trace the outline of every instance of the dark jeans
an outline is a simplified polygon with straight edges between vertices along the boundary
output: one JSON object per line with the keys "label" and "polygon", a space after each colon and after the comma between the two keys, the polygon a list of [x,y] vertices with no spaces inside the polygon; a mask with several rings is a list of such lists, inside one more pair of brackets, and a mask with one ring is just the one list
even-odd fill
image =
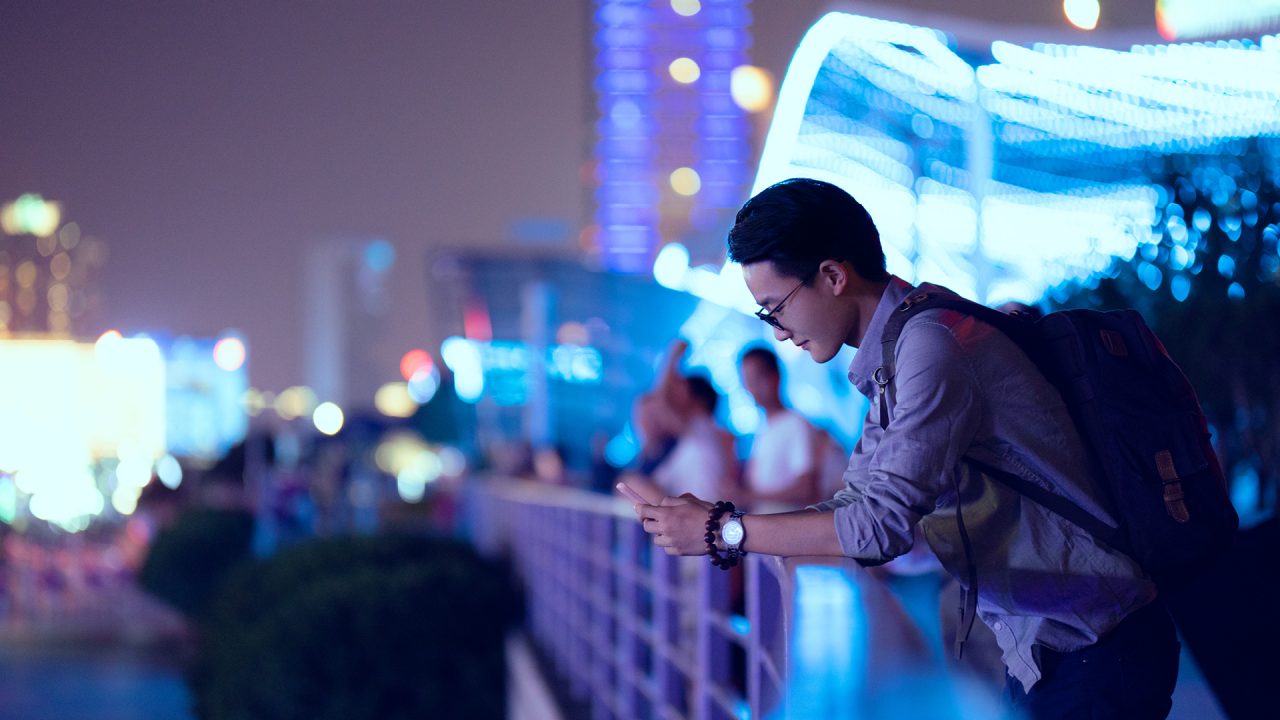
{"label": "dark jeans", "polygon": [[1020,682],[1010,677],[1006,680],[1005,699],[1016,717],[1026,720],[1070,719],[1075,720],[1156,720],[1166,718],[1171,708],[1171,695],[1176,683],[1180,648],[1173,624],[1162,602],[1157,601],[1133,613],[1093,645],[1073,652],[1058,652],[1039,647],[1042,679],[1026,694]]}

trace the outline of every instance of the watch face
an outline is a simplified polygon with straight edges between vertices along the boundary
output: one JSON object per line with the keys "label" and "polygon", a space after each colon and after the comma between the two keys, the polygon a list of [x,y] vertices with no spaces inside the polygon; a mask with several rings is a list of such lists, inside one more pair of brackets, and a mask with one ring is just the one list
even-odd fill
{"label": "watch face", "polygon": [[727,545],[734,546],[741,543],[744,534],[742,524],[736,520],[731,520],[724,525],[722,529],[722,537]]}

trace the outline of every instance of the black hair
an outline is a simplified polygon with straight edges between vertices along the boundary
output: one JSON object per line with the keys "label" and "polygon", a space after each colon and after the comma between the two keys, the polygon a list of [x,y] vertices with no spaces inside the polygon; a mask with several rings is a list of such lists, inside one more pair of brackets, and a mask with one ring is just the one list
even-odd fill
{"label": "black hair", "polygon": [[751,198],[739,211],[727,239],[729,259],[743,265],[770,260],[779,273],[809,282],[824,260],[848,261],[858,275],[867,280],[878,281],[887,279],[884,254],[877,229],[865,208],[847,192],[833,184],[815,179],[793,178],[772,185]]}
{"label": "black hair", "polygon": [[719,394],[708,378],[702,375],[694,374],[686,378],[690,395],[695,403],[701,406],[710,414],[714,415],[719,401]]}
{"label": "black hair", "polygon": [[762,346],[754,346],[742,353],[739,362],[740,366],[745,363],[748,359],[761,363],[763,367],[771,372],[776,376],[780,376],[780,368],[777,355],[771,350]]}

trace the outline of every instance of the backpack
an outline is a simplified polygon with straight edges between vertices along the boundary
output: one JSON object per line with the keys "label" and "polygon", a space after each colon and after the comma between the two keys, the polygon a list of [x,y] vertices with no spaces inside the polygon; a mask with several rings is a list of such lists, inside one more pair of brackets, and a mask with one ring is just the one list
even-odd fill
{"label": "backpack", "polygon": [[[1082,528],[1107,545],[1132,557],[1162,590],[1176,589],[1212,566],[1229,547],[1239,522],[1229,497],[1222,468],[1210,442],[1207,420],[1192,386],[1139,313],[1133,310],[1103,311],[1077,309],[1054,312],[1038,319],[1006,314],[965,299],[941,287],[924,284],[896,308],[882,335],[884,364],[874,378],[881,389],[881,425],[888,425],[883,394],[892,379],[896,341],[907,321],[922,311],[942,308],[968,315],[999,330],[1013,341],[1060,393],[1087,451],[1091,468],[1120,526],[1113,528],[1065,498],[1014,474],[965,458],[980,471]],[[971,625],[976,598],[966,598],[968,621]],[[968,557],[969,545],[957,505],[961,537]],[[976,587],[976,577],[970,561],[970,588]]]}

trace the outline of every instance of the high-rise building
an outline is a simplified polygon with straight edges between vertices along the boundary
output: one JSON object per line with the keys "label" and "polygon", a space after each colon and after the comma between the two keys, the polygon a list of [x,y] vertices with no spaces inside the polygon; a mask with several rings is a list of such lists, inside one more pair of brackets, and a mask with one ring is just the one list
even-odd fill
{"label": "high-rise building", "polygon": [[306,384],[314,390],[318,399],[356,408],[372,406],[374,396],[382,380],[381,363],[376,354],[379,341],[386,329],[386,318],[392,302],[388,285],[389,273],[395,261],[395,249],[386,239],[338,239],[320,243],[306,256],[304,272],[304,345],[303,370]]}

